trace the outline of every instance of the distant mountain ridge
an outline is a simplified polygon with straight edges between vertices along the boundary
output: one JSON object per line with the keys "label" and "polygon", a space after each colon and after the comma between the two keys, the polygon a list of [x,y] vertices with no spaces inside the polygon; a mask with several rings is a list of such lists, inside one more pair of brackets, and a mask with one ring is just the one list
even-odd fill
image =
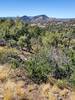
{"label": "distant mountain ridge", "polygon": [[45,23],[49,21],[49,17],[45,15],[39,15],[35,16],[24,16],[20,17],[20,19],[26,22],[37,23]]}
{"label": "distant mountain ridge", "polygon": [[[39,23],[43,25],[43,24],[52,23],[63,23],[64,22],[69,23],[73,22],[71,23],[75,23],[75,18],[58,18],[48,17],[47,15],[43,15],[31,16],[26,16],[26,15],[18,18],[24,22],[34,24],[39,24]],[[0,19],[6,18],[7,19],[13,19],[14,20],[18,17],[0,17]]]}
{"label": "distant mountain ridge", "polygon": [[55,22],[64,22],[75,21],[75,18],[57,18],[49,17],[45,15],[39,15],[35,16],[24,16],[20,17],[20,19],[26,22],[33,23],[42,23]]}

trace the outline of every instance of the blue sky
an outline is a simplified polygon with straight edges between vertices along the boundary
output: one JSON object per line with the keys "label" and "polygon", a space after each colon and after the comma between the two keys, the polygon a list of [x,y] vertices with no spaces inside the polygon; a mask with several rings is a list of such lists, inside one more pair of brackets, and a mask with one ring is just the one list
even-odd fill
{"label": "blue sky", "polygon": [[50,17],[65,18],[75,18],[75,0],[0,0],[0,16],[4,17],[9,16],[21,16],[25,15],[32,16],[36,15],[45,14],[49,16]]}

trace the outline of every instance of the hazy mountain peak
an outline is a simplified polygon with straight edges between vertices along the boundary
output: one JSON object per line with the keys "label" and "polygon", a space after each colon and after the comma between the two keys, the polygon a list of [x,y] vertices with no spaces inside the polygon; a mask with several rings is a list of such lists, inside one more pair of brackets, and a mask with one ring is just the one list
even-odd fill
{"label": "hazy mountain peak", "polygon": [[49,21],[49,17],[45,15],[39,15],[35,16],[25,16],[21,17],[21,20],[26,21],[24,22],[29,22],[40,23],[48,22]]}

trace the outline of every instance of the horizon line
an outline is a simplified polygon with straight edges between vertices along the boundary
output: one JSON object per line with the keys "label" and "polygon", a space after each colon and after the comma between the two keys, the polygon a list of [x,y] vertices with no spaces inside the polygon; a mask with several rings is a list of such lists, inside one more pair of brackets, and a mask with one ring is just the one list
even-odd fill
{"label": "horizon line", "polygon": [[44,15],[50,18],[63,19],[75,19],[75,17],[59,17],[49,16],[45,14],[39,14],[37,15],[22,15],[10,16],[11,15],[5,16],[0,16],[0,18],[11,18],[16,17],[14,18],[19,17],[24,17],[22,16],[33,17],[43,15]]}

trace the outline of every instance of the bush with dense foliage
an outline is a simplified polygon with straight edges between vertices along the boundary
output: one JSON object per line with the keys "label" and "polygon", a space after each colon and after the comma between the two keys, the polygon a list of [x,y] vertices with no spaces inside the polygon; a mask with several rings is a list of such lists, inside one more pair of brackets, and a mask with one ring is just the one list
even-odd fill
{"label": "bush with dense foliage", "polygon": [[47,55],[46,56],[45,52],[40,52],[42,53],[38,53],[33,56],[30,61],[27,62],[27,66],[28,64],[27,68],[28,74],[29,72],[29,77],[36,83],[46,82],[48,78],[48,76],[51,72],[51,67],[49,63]]}
{"label": "bush with dense foliage", "polygon": [[19,58],[19,53],[16,49],[8,48],[0,48],[0,64],[12,64],[10,65],[14,68],[21,67],[24,63],[20,57]]}

